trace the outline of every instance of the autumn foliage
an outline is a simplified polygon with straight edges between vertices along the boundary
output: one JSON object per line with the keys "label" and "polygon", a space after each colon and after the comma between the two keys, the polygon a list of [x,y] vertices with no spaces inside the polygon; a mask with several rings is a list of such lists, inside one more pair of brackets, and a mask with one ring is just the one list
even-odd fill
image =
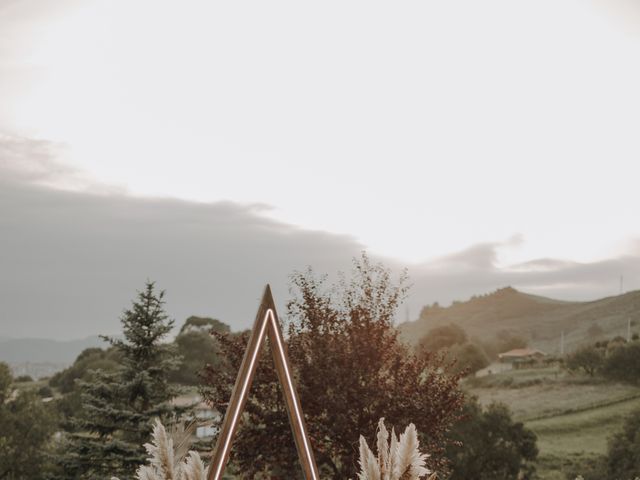
{"label": "autumn foliage", "polygon": [[[381,416],[396,425],[414,424],[419,432],[429,432],[420,441],[431,454],[427,461],[427,468],[443,472],[447,463],[442,454],[447,443],[446,433],[459,417],[464,398],[458,386],[459,376],[447,374],[441,358],[433,355],[415,356],[409,348],[400,342],[393,324],[395,314],[407,291],[405,274],[395,284],[388,270],[364,256],[355,261],[351,279],[343,277],[335,284],[328,285],[325,277],[318,277],[310,270],[294,274],[291,279],[293,299],[288,306],[288,350],[317,463],[323,478],[345,479],[356,477],[358,441],[361,432],[374,432]],[[300,478],[297,456],[280,389],[269,352],[264,349],[260,358],[255,379],[233,447],[231,458],[242,478]],[[216,333],[223,362],[205,369],[203,393],[208,402],[224,413],[248,339],[248,333],[241,335]]]}

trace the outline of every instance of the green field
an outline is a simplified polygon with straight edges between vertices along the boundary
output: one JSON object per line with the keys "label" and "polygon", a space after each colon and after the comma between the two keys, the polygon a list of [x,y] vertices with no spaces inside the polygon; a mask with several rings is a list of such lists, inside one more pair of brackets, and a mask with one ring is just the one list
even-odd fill
{"label": "green field", "polygon": [[516,419],[524,422],[538,437],[539,456],[538,469],[541,478],[547,480],[566,480],[566,471],[574,471],[577,465],[587,465],[588,461],[606,453],[608,438],[622,427],[625,417],[634,411],[640,410],[640,388],[628,385],[606,383],[579,376],[572,376],[554,369],[541,369],[505,372],[486,379],[475,379],[468,383],[467,390],[478,398],[483,405],[496,401],[509,405]]}

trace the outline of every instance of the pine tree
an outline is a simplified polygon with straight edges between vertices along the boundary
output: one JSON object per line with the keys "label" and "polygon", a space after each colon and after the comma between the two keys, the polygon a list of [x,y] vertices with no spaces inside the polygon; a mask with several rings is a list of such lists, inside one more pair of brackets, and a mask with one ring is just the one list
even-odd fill
{"label": "pine tree", "polygon": [[143,445],[151,432],[154,418],[162,418],[166,423],[175,412],[170,402],[177,392],[168,381],[169,374],[178,364],[178,358],[173,345],[161,343],[172,329],[174,321],[170,320],[164,310],[164,292],[156,293],[154,282],[147,282],[130,309],[125,311],[121,319],[124,339],[102,337],[122,354],[122,365],[114,372],[95,371],[90,380],[80,383],[83,407],[75,421],[76,431],[70,436],[63,462],[64,478],[85,479],[107,479],[115,475],[123,479],[129,478],[137,465],[144,463],[146,455]]}

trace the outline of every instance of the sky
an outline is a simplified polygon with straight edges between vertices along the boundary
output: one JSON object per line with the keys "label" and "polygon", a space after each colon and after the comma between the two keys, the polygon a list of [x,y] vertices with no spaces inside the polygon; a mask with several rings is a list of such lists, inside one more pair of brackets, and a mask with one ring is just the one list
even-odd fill
{"label": "sky", "polygon": [[2,0],[0,8],[0,335],[69,338],[117,331],[119,314],[148,277],[167,290],[169,312],[181,321],[188,314],[213,315],[239,328],[250,325],[263,283],[271,282],[282,303],[288,298],[287,275],[308,265],[325,272],[349,269],[351,258],[364,250],[397,271],[407,266],[414,285],[404,316],[415,317],[422,305],[436,301],[446,303],[507,285],[556,298],[587,300],[618,293],[621,274],[625,290],[639,289],[640,224],[637,219],[640,142],[640,4],[633,0],[602,0],[359,2],[234,2],[118,0]]}

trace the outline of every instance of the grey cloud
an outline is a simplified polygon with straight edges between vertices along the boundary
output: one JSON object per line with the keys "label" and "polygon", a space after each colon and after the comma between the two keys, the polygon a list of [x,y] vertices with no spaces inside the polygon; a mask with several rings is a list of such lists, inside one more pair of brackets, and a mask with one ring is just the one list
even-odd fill
{"label": "grey cloud", "polygon": [[[363,247],[349,237],[302,230],[259,216],[264,206],[245,206],[232,203],[197,204],[169,199],[140,199],[118,194],[94,194],[53,190],[32,183],[57,172],[40,170],[39,165],[56,164],[50,157],[46,162],[47,145],[13,141],[0,147],[0,335],[64,338],[75,338],[94,333],[114,333],[119,329],[118,317],[147,278],[156,280],[159,287],[167,290],[167,309],[178,322],[192,314],[217,316],[237,329],[250,326],[264,283],[271,282],[277,299],[283,304],[288,297],[287,278],[292,271],[312,265],[323,272],[349,268],[350,261]],[[25,169],[16,169],[16,163],[32,156],[38,168]]]}
{"label": "grey cloud", "polygon": [[79,175],[76,170],[59,162],[54,161],[64,149],[64,145],[46,140],[35,139],[12,135],[0,132],[0,172],[3,183],[21,183],[25,182],[40,183],[53,182],[60,179]]}
{"label": "grey cloud", "polygon": [[276,298],[285,301],[287,277],[294,269],[303,269],[309,263],[321,270],[334,271],[348,266],[350,260],[362,247],[349,238],[300,230],[259,217],[250,208],[228,203],[198,205],[167,199],[142,200],[118,196],[97,196],[48,190],[34,187],[3,187],[0,196],[0,263],[3,267],[0,276],[1,334],[75,337],[98,332],[112,332],[118,329],[117,316],[148,277],[167,290],[167,309],[179,321],[191,314],[214,315],[238,328],[250,326],[263,284],[272,282]]}
{"label": "grey cloud", "polygon": [[410,303],[418,309],[424,304],[438,301],[445,304],[454,300],[464,300],[475,294],[488,293],[498,288],[510,285],[522,291],[568,300],[587,301],[619,293],[619,277],[624,276],[625,291],[640,287],[640,257],[636,254],[587,263],[582,263],[550,258],[543,258],[499,269],[495,264],[498,249],[504,247],[502,242],[480,244],[463,251],[411,270],[414,281]]}
{"label": "grey cloud", "polygon": [[[351,237],[298,229],[263,217],[265,205],[240,205],[229,202],[199,204],[164,198],[135,198],[100,187],[101,194],[55,190],[40,185],[67,175],[81,177],[81,173],[56,165],[57,145],[0,135],[0,336],[24,336],[69,339],[97,333],[116,333],[119,329],[119,316],[146,279],[156,280],[159,287],[167,290],[167,310],[179,323],[190,314],[215,316],[239,329],[250,326],[264,283],[270,282],[281,309],[288,298],[287,281],[290,272],[311,265],[317,271],[330,273],[350,269],[351,259],[364,248]],[[639,285],[640,259],[637,254],[584,264],[557,259],[539,259],[506,268],[496,267],[497,250],[517,246],[521,239],[518,235],[506,241],[482,243],[445,257],[408,269],[413,283],[409,304],[414,318],[422,305],[436,301],[446,303],[509,285],[525,291],[569,299],[591,299],[617,293],[619,275],[624,273],[627,289]],[[404,265],[382,258],[395,271]]]}

